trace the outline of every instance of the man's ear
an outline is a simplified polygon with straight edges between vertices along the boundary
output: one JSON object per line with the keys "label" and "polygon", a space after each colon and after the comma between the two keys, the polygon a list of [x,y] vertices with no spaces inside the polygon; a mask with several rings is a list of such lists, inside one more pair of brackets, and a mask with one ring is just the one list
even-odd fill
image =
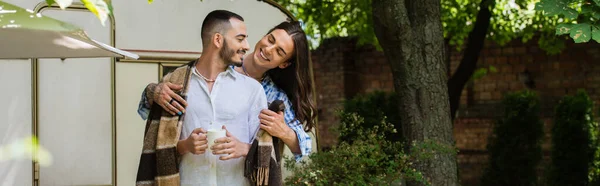
{"label": "man's ear", "polygon": [[212,42],[215,47],[220,48],[223,46],[223,41],[224,41],[223,37],[224,36],[219,33],[215,33],[212,38]]}
{"label": "man's ear", "polygon": [[291,65],[291,62],[287,61],[283,63],[278,66],[279,68],[284,69]]}

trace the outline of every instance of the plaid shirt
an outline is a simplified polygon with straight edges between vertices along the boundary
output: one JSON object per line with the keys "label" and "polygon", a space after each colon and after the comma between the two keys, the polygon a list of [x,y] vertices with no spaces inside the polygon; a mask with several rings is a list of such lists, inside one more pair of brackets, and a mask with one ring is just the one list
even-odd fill
{"label": "plaid shirt", "polygon": [[[296,161],[299,161],[302,157],[310,154],[312,150],[312,140],[310,136],[305,132],[301,123],[297,120],[293,110],[292,111],[291,103],[288,98],[284,91],[277,87],[269,77],[265,77],[261,83],[263,87],[266,94],[267,101],[271,102],[275,100],[281,100],[285,103],[286,108],[284,112],[284,118],[285,122],[297,135],[301,152],[301,154],[294,154]],[[148,116],[150,110],[150,106],[146,96],[145,88],[142,93],[137,112],[141,117],[142,119],[146,120]]]}

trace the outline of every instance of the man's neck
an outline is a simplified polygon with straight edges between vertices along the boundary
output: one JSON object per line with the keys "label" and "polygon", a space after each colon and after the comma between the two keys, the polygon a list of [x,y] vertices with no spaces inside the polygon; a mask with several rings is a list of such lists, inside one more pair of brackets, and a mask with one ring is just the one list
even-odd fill
{"label": "man's neck", "polygon": [[[254,66],[254,63],[252,58],[250,57],[248,57],[243,64],[243,66],[241,67],[236,67],[238,70],[239,73],[241,69],[241,73],[251,77],[259,81],[261,81],[264,76],[264,75],[268,69],[264,69],[259,67]],[[252,55],[254,54],[250,54],[250,56]]]}
{"label": "man's neck", "polygon": [[227,66],[223,60],[217,55],[205,55],[203,54],[198,60],[195,66],[198,72],[199,73],[206,78],[210,79],[211,80],[216,80],[218,74],[226,70]]}

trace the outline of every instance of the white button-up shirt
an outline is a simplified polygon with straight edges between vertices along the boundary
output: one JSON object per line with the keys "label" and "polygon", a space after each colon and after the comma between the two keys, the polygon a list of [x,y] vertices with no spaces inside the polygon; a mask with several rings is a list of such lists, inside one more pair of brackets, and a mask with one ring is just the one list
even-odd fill
{"label": "white button-up shirt", "polygon": [[[251,143],[254,139],[259,128],[260,122],[258,117],[261,110],[267,108],[267,100],[262,86],[255,80],[239,73],[230,68],[218,75],[214,84],[211,92],[209,92],[206,81],[198,75],[194,67],[193,74],[190,80],[187,96],[188,105],[186,109],[186,115],[184,119],[182,128],[181,139],[186,139],[195,128],[212,129],[220,129],[222,125],[225,125],[228,131],[240,141],[244,143]],[[194,155],[190,153],[183,155],[180,167],[181,185],[208,185],[209,181],[209,162],[210,156],[215,156],[207,152],[201,155]],[[218,185],[250,185],[244,175],[244,157],[225,161],[217,160],[217,181]]]}

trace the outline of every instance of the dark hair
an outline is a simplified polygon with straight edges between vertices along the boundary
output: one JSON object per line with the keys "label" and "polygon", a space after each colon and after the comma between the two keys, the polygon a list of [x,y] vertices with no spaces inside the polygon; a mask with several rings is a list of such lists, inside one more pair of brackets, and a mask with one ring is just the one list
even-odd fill
{"label": "dark hair", "polygon": [[215,33],[219,33],[224,34],[225,31],[231,28],[231,24],[229,20],[232,18],[237,19],[241,21],[244,21],[243,17],[235,13],[225,10],[216,10],[209,13],[205,18],[202,24],[201,33],[202,40],[203,46],[207,46],[210,42],[210,40]]}
{"label": "dark hair", "polygon": [[267,33],[270,33],[274,30],[281,29],[287,32],[291,36],[294,43],[294,51],[288,62],[290,62],[289,66],[283,69],[279,68],[270,69],[266,73],[272,80],[276,86],[282,89],[286,93],[292,104],[296,117],[297,120],[306,124],[305,131],[310,131],[315,124],[316,118],[316,110],[312,98],[312,83],[309,77],[309,64],[310,56],[307,38],[298,21],[286,22],[281,23],[273,28]]}

